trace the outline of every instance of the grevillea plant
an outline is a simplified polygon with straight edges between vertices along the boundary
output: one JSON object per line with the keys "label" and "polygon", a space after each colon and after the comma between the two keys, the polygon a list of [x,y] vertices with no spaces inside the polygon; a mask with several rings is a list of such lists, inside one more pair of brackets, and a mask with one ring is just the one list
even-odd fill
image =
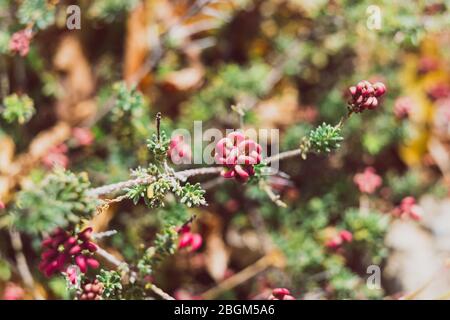
{"label": "grevillea plant", "polygon": [[[200,249],[203,243],[202,235],[191,231],[195,221],[195,216],[188,216],[185,210],[180,209],[178,214],[166,218],[161,230],[156,236],[153,245],[145,249],[134,263],[119,260],[99,247],[92,238],[92,227],[85,227],[94,216],[96,209],[104,212],[109,204],[129,199],[136,205],[142,200],[150,208],[164,207],[170,194],[178,198],[180,203],[188,207],[206,206],[205,191],[199,183],[184,182],[193,176],[218,174],[227,179],[235,178],[238,189],[242,183],[261,183],[267,178],[260,174],[262,168],[274,161],[297,156],[304,158],[311,153],[328,153],[338,148],[342,140],[341,129],[351,114],[378,107],[374,99],[380,99],[385,92],[385,86],[380,83],[373,86],[364,81],[349,89],[352,95],[347,116],[336,125],[322,124],[299,141],[298,148],[263,158],[261,145],[238,131],[232,132],[217,142],[214,150],[215,166],[176,171],[169,163],[171,157],[191,157],[190,148],[179,135],[171,139],[161,128],[161,113],[156,116],[155,132],[147,143],[152,161],[147,167],[139,167],[131,172],[131,180],[103,186],[91,188],[87,176],[83,174],[78,175],[56,168],[40,185],[21,192],[14,210],[16,226],[20,228],[32,224],[26,229],[50,233],[42,242],[42,251],[39,269],[48,277],[63,273],[76,298],[84,300],[112,299],[144,297],[152,292],[167,297],[153,283],[155,269],[168,257],[178,250],[192,253]],[[362,192],[372,193],[381,183],[370,167],[362,174],[356,175],[355,180]],[[352,232],[343,229],[333,238],[329,239],[325,246],[334,249],[353,240]],[[135,92],[128,93],[121,87],[119,94],[125,112],[133,109]],[[288,289],[274,289],[270,299],[281,300],[294,300]],[[100,265],[97,255],[116,266],[117,270],[102,270],[94,277]],[[80,145],[89,145],[91,139],[77,129],[75,137]],[[399,210],[408,214],[413,211],[404,200]],[[120,192],[124,194],[108,200],[97,197]],[[37,199],[43,200],[43,208],[36,207]],[[61,217],[55,221],[55,216]]]}

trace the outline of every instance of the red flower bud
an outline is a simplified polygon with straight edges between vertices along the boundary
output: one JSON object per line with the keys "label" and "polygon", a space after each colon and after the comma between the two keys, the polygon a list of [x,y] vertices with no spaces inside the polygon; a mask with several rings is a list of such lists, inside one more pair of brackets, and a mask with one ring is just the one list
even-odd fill
{"label": "red flower bud", "polygon": [[82,255],[79,255],[75,257],[75,261],[79,268],[82,273],[86,273],[87,271],[87,264],[86,257]]}
{"label": "red flower bud", "polygon": [[274,290],[273,288],[272,294],[277,297],[281,297],[280,298],[286,295],[289,295],[290,293],[290,291],[288,289],[284,288],[275,288]]}
{"label": "red flower bud", "polygon": [[92,258],[87,258],[86,261],[88,266],[94,269],[97,269],[99,267],[99,263],[96,259]]}
{"label": "red flower bud", "polygon": [[191,252],[197,251],[202,245],[203,242],[202,237],[201,235],[196,233],[197,234],[192,234],[191,243]]}
{"label": "red flower bud", "polygon": [[180,236],[179,241],[178,248],[181,249],[187,247],[191,244],[192,238],[192,234],[189,232],[185,233],[184,233]]}
{"label": "red flower bud", "polygon": [[80,253],[81,253],[82,249],[80,245],[77,245],[73,246],[71,249],[70,247],[69,254],[72,255],[76,255]]}
{"label": "red flower bud", "polygon": [[386,88],[384,84],[380,82],[373,84],[369,82],[364,80],[359,82],[356,86],[349,87],[349,91],[351,95],[351,99],[349,102],[349,108],[354,112],[361,112],[367,109],[375,109],[378,107],[379,101],[377,98],[382,96],[386,92]]}
{"label": "red flower bud", "polygon": [[97,251],[97,245],[95,243],[88,241],[82,244],[83,249],[90,250],[88,251],[93,252]]}
{"label": "red flower bud", "polygon": [[353,238],[353,236],[351,232],[347,230],[341,230],[339,236],[340,234],[341,239],[345,242],[351,242]]}
{"label": "red flower bud", "polygon": [[87,227],[79,233],[78,234],[78,238],[80,238],[82,240],[89,240],[93,231],[94,230],[90,227]]}

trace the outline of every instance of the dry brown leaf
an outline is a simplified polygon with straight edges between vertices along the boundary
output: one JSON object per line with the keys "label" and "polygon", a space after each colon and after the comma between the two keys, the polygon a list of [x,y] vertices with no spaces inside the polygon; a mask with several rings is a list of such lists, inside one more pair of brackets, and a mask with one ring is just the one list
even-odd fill
{"label": "dry brown leaf", "polygon": [[10,192],[21,180],[23,176],[27,175],[30,170],[39,162],[41,158],[47,154],[51,148],[59,145],[69,138],[71,133],[70,127],[67,123],[59,122],[53,127],[40,133],[34,138],[29,147],[28,152],[17,156],[9,166],[8,175],[0,177],[0,199],[5,202],[9,201]]}
{"label": "dry brown leaf", "polygon": [[70,34],[63,37],[57,49],[53,62],[56,69],[67,73],[67,77],[65,85],[68,90],[65,94],[71,98],[70,100],[79,101],[84,99],[90,96],[94,90],[95,84],[89,63],[82,49],[82,45],[80,41],[76,36]]}
{"label": "dry brown leaf", "polygon": [[97,233],[102,232],[107,230],[110,222],[114,216],[116,211],[116,205],[112,204],[100,213],[94,216],[92,220],[91,224],[90,224],[96,234]]}
{"label": "dry brown leaf", "polygon": [[61,101],[57,106],[57,114],[60,119],[66,120],[70,119],[70,125],[76,125],[82,123],[88,119],[90,119],[95,115],[97,108],[97,104],[95,99],[88,99],[69,105],[67,101]]}
{"label": "dry brown leaf", "polygon": [[[173,3],[168,0],[148,0],[137,6],[130,14],[127,20],[127,29],[125,46],[124,69],[124,78],[127,83],[133,83],[137,80],[143,80],[146,86],[151,84],[151,77],[139,74],[147,59],[151,53],[152,48],[151,39],[160,40],[160,35],[167,27],[175,22],[176,18]],[[136,79],[137,74],[142,79]]]}
{"label": "dry brown leaf", "polygon": [[277,128],[289,126],[297,121],[301,118],[301,112],[299,111],[298,96],[297,90],[293,88],[288,87],[283,90],[280,96],[276,97],[260,102],[255,109],[257,115],[263,128]]}
{"label": "dry brown leaf", "polygon": [[0,173],[7,173],[11,164],[13,160],[15,149],[15,143],[9,136],[5,135],[0,137]]}
{"label": "dry brown leaf", "polygon": [[148,54],[150,48],[149,47],[146,11],[144,3],[136,7],[130,14],[127,21],[127,30],[125,47],[124,68],[124,79],[128,82],[132,81],[135,74],[143,64]]}
{"label": "dry brown leaf", "polygon": [[163,80],[163,84],[167,89],[175,91],[183,91],[181,92],[193,90],[197,88],[201,85],[203,78],[204,74],[204,70],[199,66],[195,67],[191,67],[185,68],[181,70],[170,72]]}
{"label": "dry brown leaf", "polygon": [[62,143],[70,137],[71,132],[71,128],[67,123],[63,122],[59,122],[53,127],[38,134],[33,140],[30,145],[28,153],[21,158],[27,158],[31,157],[35,159],[39,159],[47,154],[51,148],[58,145]]}
{"label": "dry brown leaf", "polygon": [[211,234],[206,240],[207,246],[205,256],[206,268],[211,277],[217,282],[223,279],[225,275],[226,271],[228,267],[229,258],[229,254],[222,239],[220,235],[216,234]]}
{"label": "dry brown leaf", "polygon": [[0,201],[7,203],[9,200],[8,195],[9,197],[9,192],[12,188],[11,183],[11,179],[5,176],[0,176]]}
{"label": "dry brown leaf", "polygon": [[211,277],[217,282],[223,279],[228,268],[229,258],[230,255],[222,238],[222,222],[219,215],[209,213],[203,214],[202,218],[207,228],[205,236],[205,240],[206,248],[204,256],[205,256],[205,260],[206,268]]}
{"label": "dry brown leaf", "polygon": [[[70,34],[63,37],[57,49],[53,62],[56,69],[65,73],[63,80],[62,78],[63,95],[57,106],[57,114],[59,119],[66,121],[73,125],[77,124],[94,115],[96,107],[92,100],[88,100],[94,92],[95,86],[95,82],[90,65],[82,49],[82,45],[78,37]],[[89,108],[85,107],[89,104]],[[79,105],[85,102],[85,104]]]}

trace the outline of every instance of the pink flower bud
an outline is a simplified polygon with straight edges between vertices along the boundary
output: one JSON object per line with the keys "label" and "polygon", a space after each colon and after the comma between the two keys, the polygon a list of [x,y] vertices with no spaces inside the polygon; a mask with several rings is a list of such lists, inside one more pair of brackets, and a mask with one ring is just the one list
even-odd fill
{"label": "pink flower bud", "polygon": [[192,241],[192,234],[189,232],[185,232],[187,233],[184,233],[180,236],[179,241],[178,248],[181,249],[190,246]]}
{"label": "pink flower bud", "polygon": [[69,237],[64,243],[65,248],[68,249],[72,247],[73,245],[77,243],[77,239],[76,238],[72,236],[73,237]]}
{"label": "pink flower bud", "polygon": [[88,266],[94,269],[97,269],[98,268],[100,264],[99,263],[96,259],[90,257],[86,259],[86,262]]}
{"label": "pink flower bud", "polygon": [[272,294],[269,298],[269,300],[296,300],[291,294],[290,296],[290,292],[288,289],[284,288],[277,288],[272,291]]}
{"label": "pink flower bud", "polygon": [[336,249],[341,246],[342,242],[342,239],[339,237],[337,237],[330,240],[329,240],[325,243],[325,247],[329,248],[330,249]]}
{"label": "pink flower bud", "polygon": [[97,245],[92,242],[88,241],[82,244],[83,249],[85,249],[91,252],[93,252],[97,251]]}
{"label": "pink flower bud", "polygon": [[380,82],[378,82],[372,85],[370,82],[364,80],[359,82],[355,87],[353,86],[348,89],[351,95],[351,99],[349,102],[350,109],[354,112],[361,112],[367,109],[377,109],[379,102],[378,97],[380,97],[386,92],[386,88],[384,84]]}
{"label": "pink flower bud", "polygon": [[373,86],[375,92],[375,96],[378,97],[379,97],[385,94],[386,92],[386,86],[381,82],[376,82]]}
{"label": "pink flower bud", "polygon": [[226,137],[222,139],[216,144],[215,153],[215,158],[216,164],[224,165],[225,167],[221,174],[225,178],[235,178],[242,182],[246,182],[255,172],[253,166],[260,163],[262,159],[261,154],[262,150],[261,146],[252,140],[246,137],[240,132],[235,131],[231,133]]}
{"label": "pink flower bud", "polygon": [[24,29],[14,33],[11,38],[9,44],[9,48],[11,52],[20,54],[20,56],[25,56],[28,54],[30,45],[30,41],[32,37],[32,33],[31,29]]}
{"label": "pink flower bud", "polygon": [[56,166],[59,166],[63,168],[67,168],[69,163],[69,159],[66,154],[68,150],[67,146],[63,145],[58,146],[51,149],[49,151],[42,159],[42,163],[48,168],[51,169]]}
{"label": "pink flower bud", "polygon": [[352,242],[353,236],[351,232],[347,230],[341,230],[339,234],[341,238],[344,242]]}
{"label": "pink flower bud", "polygon": [[51,250],[44,251],[41,255],[41,259],[45,260],[49,260],[56,257],[58,255],[58,251],[54,249],[49,249]]}
{"label": "pink flower bud", "polygon": [[94,137],[90,129],[88,128],[74,128],[72,131],[72,135],[78,145],[83,146],[87,146],[91,145],[94,141]]}
{"label": "pink flower bud", "polygon": [[415,220],[419,220],[421,219],[423,214],[422,211],[423,211],[421,207],[420,206],[416,204],[416,201],[413,197],[409,196],[403,199],[398,207],[395,208],[392,212],[393,215],[400,218],[409,218]]}
{"label": "pink flower bud", "polygon": [[76,266],[72,265],[66,269],[66,276],[68,280],[72,285],[76,285],[77,284],[78,276],[78,269]]}
{"label": "pink flower bud", "polygon": [[275,288],[274,290],[273,288],[272,294],[275,296],[280,298],[286,295],[289,295],[290,293],[290,291],[288,289],[284,288]]}
{"label": "pink flower bud", "polygon": [[82,249],[80,245],[76,245],[71,248],[70,247],[69,254],[72,255],[79,255],[77,254],[81,253]]}
{"label": "pink flower bud", "polygon": [[6,207],[4,203],[5,202],[0,201],[0,210],[2,210],[6,208]]}
{"label": "pink flower bud", "polygon": [[23,288],[15,283],[10,282],[8,283],[7,283],[3,293],[3,297],[1,297],[5,300],[21,300],[24,298],[25,292]]}
{"label": "pink flower bud", "polygon": [[86,257],[82,255],[79,255],[75,257],[75,261],[77,265],[82,273],[86,273],[87,271],[87,264]]}
{"label": "pink flower bud", "polygon": [[355,175],[353,180],[354,182],[362,193],[366,193],[371,194],[375,192],[377,188],[381,186],[382,182],[382,178],[378,175],[376,173],[374,168],[372,167],[367,167],[364,171],[363,173],[359,173]]}
{"label": "pink flower bud", "polygon": [[78,238],[80,238],[82,240],[89,240],[93,231],[94,230],[90,227],[87,227],[79,233],[78,234]]}
{"label": "pink flower bud", "polygon": [[415,102],[409,97],[399,97],[395,102],[394,107],[394,111],[393,109],[395,116],[399,119],[403,119],[408,118],[412,111],[415,107]]}
{"label": "pink flower bud", "polygon": [[184,137],[182,135],[178,135],[178,136],[173,137],[170,142],[168,151],[168,155],[173,163],[176,164],[189,164],[192,158],[192,154],[191,147],[184,141]]}
{"label": "pink flower bud", "polygon": [[202,236],[200,234],[194,233],[196,234],[192,234],[191,243],[191,252],[197,251],[202,245],[203,241]]}

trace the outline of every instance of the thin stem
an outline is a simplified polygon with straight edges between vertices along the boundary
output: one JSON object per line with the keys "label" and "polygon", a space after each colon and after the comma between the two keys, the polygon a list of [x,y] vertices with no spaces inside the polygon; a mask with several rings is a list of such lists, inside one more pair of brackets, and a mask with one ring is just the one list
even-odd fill
{"label": "thin stem", "polygon": [[161,112],[158,112],[156,115],[156,120],[157,136],[157,140],[159,144],[160,140],[160,136],[161,138],[160,129],[161,119],[162,115],[161,117]]}
{"label": "thin stem", "polygon": [[[127,188],[142,184],[148,184],[154,181],[154,176],[146,176],[148,177],[139,178],[104,186],[88,190],[88,194],[92,196],[99,196],[111,193]],[[190,177],[199,175],[216,174],[220,173],[222,171],[222,167],[205,167],[201,168],[189,169],[183,171],[175,172],[175,178],[184,181]],[[303,150],[299,149],[293,149],[295,150],[286,151],[267,158],[262,161],[262,163],[267,164],[285,159],[302,155]],[[342,127],[344,123],[348,120],[353,113],[350,109],[348,114],[342,118],[336,126],[338,127]],[[159,125],[160,113],[157,114],[157,128],[159,133]]]}
{"label": "thin stem", "polygon": [[132,187],[138,185],[145,184],[149,184],[154,181],[155,178],[152,176],[146,176],[148,177],[133,179],[129,180],[100,187],[88,190],[88,195],[93,196],[99,196],[109,194],[119,190],[123,190],[123,189]]}
{"label": "thin stem", "polygon": [[263,160],[264,165],[265,164],[268,164],[272,162],[281,160],[297,156],[301,155],[302,151],[299,149],[295,149],[289,151],[283,152],[267,158]]}
{"label": "thin stem", "polygon": [[20,233],[14,230],[10,230],[11,243],[15,253],[16,262],[18,271],[26,287],[32,292],[34,297],[39,300],[42,300],[43,298],[37,291],[34,286],[34,280],[30,270],[27,263],[26,258],[23,252],[23,244],[21,238]]}
{"label": "thin stem", "polygon": [[[155,176],[147,176],[141,178],[133,179],[100,187],[88,190],[88,195],[93,196],[99,196],[108,194],[128,188],[143,184],[150,184],[155,180]],[[222,169],[221,167],[203,167],[205,168],[190,169],[182,171],[175,172],[175,177],[183,181],[192,176],[211,174],[219,173]]]}
{"label": "thin stem", "polygon": [[117,267],[120,267],[127,264],[127,263],[122,261],[102,248],[98,246],[97,247],[96,253],[101,256],[108,261]]}
{"label": "thin stem", "polygon": [[172,296],[167,293],[160,288],[153,284],[150,284],[149,288],[155,293],[165,300],[176,300]]}

